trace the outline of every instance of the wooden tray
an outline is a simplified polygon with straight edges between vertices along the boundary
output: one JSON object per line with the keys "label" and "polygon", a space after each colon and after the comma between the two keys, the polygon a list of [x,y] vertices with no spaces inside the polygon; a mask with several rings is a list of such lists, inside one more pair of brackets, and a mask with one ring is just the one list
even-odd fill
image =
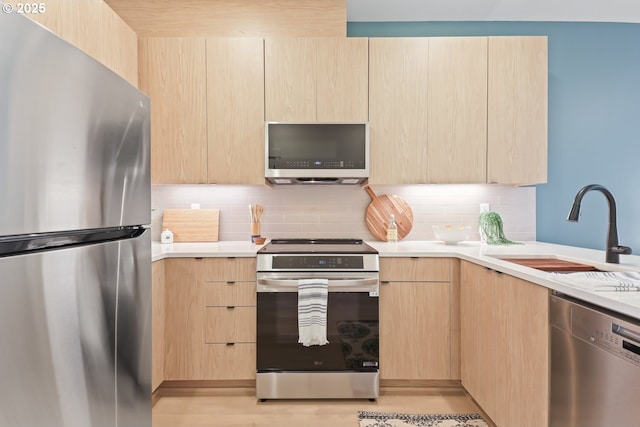
{"label": "wooden tray", "polygon": [[218,241],[219,227],[219,209],[165,209],[163,212],[163,219],[162,230],[169,229],[173,232],[174,238],[174,242],[214,242]]}
{"label": "wooden tray", "polygon": [[365,216],[366,224],[373,236],[382,241],[386,241],[387,227],[389,223],[391,214],[395,215],[395,219],[398,229],[398,240],[402,239],[411,231],[413,223],[413,212],[409,205],[401,198],[396,195],[384,195],[378,196],[368,185],[363,188],[368,193],[372,200],[367,208]]}

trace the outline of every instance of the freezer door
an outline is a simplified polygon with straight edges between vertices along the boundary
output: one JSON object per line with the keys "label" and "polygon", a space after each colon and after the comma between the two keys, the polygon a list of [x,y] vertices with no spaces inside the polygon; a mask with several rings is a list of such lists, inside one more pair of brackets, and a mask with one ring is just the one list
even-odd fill
{"label": "freezer door", "polygon": [[82,52],[22,15],[0,13],[0,204],[4,212],[0,216],[0,235],[10,235],[143,224],[150,224],[149,129],[149,101],[147,97],[113,72]]}
{"label": "freezer door", "polygon": [[0,258],[0,406],[0,427],[24,427],[41,426],[56,427],[151,427],[151,290],[150,235],[148,231],[136,239],[10,257]]}

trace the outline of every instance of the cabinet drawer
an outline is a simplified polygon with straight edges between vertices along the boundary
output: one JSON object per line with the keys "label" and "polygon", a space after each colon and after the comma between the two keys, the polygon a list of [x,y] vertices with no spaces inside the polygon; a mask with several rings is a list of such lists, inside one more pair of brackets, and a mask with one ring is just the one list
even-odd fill
{"label": "cabinet drawer", "polygon": [[208,282],[204,284],[204,298],[205,306],[256,306],[256,285],[255,281],[251,282],[244,282],[226,281],[224,282]]}
{"label": "cabinet drawer", "polygon": [[243,343],[256,341],[256,307],[232,307],[206,307],[206,314],[205,341],[207,344],[220,343]]}
{"label": "cabinet drawer", "polygon": [[253,343],[242,343],[233,345],[219,344],[206,344],[204,351],[204,370],[202,379],[207,380],[234,380],[255,379],[256,369],[256,345]]}
{"label": "cabinet drawer", "polygon": [[451,274],[451,260],[448,258],[380,258],[380,281],[449,281]]}
{"label": "cabinet drawer", "polygon": [[251,257],[230,258],[226,257],[217,258],[212,257],[210,258],[183,258],[172,260],[174,264],[179,264],[180,269],[185,271],[190,277],[194,277],[198,281],[254,281],[256,278],[256,262],[255,258]]}

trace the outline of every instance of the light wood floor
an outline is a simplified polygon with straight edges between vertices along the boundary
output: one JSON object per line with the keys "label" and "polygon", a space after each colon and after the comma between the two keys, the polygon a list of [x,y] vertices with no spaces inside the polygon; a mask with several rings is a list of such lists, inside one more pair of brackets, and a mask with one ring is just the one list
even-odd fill
{"label": "light wood floor", "polygon": [[396,387],[383,389],[377,403],[366,400],[310,400],[290,401],[276,400],[261,402],[256,400],[253,389],[210,389],[198,392],[190,391],[164,391],[153,407],[153,427],[199,427],[203,426],[228,427],[358,427],[357,414],[358,410],[388,412],[425,413],[481,413],[475,403],[462,388],[453,387],[441,388],[401,388]]}

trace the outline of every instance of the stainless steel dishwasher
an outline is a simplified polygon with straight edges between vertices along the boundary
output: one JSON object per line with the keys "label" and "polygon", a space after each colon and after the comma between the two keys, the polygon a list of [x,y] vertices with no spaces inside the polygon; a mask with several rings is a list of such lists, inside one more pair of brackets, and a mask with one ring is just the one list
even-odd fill
{"label": "stainless steel dishwasher", "polygon": [[640,321],[623,316],[556,293],[550,297],[551,346],[550,399],[549,427],[640,427],[640,405],[638,400],[640,396]]}

